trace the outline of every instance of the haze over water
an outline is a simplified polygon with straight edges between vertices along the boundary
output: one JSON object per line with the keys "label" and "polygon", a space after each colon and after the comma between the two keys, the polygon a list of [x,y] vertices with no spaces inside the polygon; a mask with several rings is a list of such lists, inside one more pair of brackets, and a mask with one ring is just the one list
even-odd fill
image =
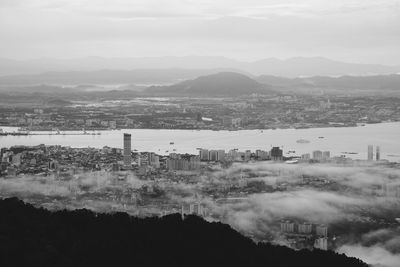
{"label": "haze over water", "polygon": [[[342,152],[352,152],[359,153],[345,156],[355,159],[367,159],[367,145],[381,146],[381,159],[387,159],[391,161],[400,161],[400,123],[391,123],[371,124],[360,127],[328,128],[293,129],[261,130],[226,131],[196,130],[166,130],[144,129],[128,129],[108,131],[101,131],[101,135],[47,135],[13,136],[0,136],[0,147],[8,147],[16,145],[23,145],[32,146],[41,144],[77,147],[93,147],[100,148],[104,146],[122,148],[122,133],[132,133],[132,148],[142,152],[155,152],[159,154],[180,153],[188,153],[197,154],[197,148],[216,149],[223,149],[227,151],[231,149],[250,150],[254,151],[258,149],[270,150],[271,146],[279,146],[283,147],[285,155],[300,155],[304,153],[310,153],[314,150],[331,151],[331,156],[344,155]],[[6,131],[16,131],[17,128],[1,127]],[[308,143],[296,143],[300,139],[311,141]],[[285,154],[289,151],[295,150],[296,154]]]}

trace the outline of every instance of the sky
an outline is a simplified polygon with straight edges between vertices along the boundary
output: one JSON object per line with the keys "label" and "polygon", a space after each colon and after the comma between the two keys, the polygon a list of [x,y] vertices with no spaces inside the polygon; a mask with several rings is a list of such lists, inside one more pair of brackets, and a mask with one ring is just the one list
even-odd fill
{"label": "sky", "polygon": [[296,56],[321,56],[342,61],[394,65],[400,64],[400,0],[207,0],[18,0],[0,0],[0,57],[19,59],[29,59],[45,57],[58,58],[75,58],[91,56],[114,57],[181,56],[191,55],[208,56],[222,56],[249,61],[270,57],[281,58],[288,58]]}

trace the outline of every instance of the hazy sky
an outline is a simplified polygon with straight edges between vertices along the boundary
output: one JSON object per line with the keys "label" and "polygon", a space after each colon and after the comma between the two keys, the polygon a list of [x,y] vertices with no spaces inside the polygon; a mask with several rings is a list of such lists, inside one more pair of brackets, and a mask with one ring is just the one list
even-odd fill
{"label": "hazy sky", "polygon": [[91,56],[118,57],[205,55],[217,55],[246,60],[251,60],[269,57],[287,58],[294,56],[322,56],[334,59],[356,62],[392,64],[400,64],[400,0],[110,0],[0,0],[0,57],[23,59],[27,58],[50,57],[65,58]]}

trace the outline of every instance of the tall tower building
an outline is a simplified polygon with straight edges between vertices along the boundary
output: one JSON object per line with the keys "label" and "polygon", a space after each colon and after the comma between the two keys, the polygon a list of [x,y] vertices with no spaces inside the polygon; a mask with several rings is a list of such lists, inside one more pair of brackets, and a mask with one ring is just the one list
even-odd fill
{"label": "tall tower building", "polygon": [[371,161],[373,160],[373,146],[372,145],[368,145],[368,160]]}
{"label": "tall tower building", "polygon": [[283,159],[283,150],[278,147],[273,147],[270,152],[271,159],[275,161],[278,161]]}
{"label": "tall tower building", "polygon": [[124,133],[123,142],[123,149],[124,147],[123,155],[124,167],[127,168],[131,168],[131,163],[132,159],[131,156],[131,134]]}
{"label": "tall tower building", "polygon": [[376,160],[379,161],[380,159],[380,146],[376,146]]}

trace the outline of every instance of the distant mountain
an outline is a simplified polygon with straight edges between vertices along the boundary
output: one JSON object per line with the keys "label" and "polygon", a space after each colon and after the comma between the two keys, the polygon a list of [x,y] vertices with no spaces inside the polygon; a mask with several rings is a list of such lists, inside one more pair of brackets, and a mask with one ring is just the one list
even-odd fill
{"label": "distant mountain", "polygon": [[355,76],[374,75],[378,75],[400,73],[400,66],[388,66],[376,64],[365,64],[347,63],[328,59],[321,57],[296,57],[285,60],[273,59],[267,59],[258,61],[251,63],[243,70],[256,74],[266,74],[270,75],[295,78],[293,77],[328,76],[337,76],[350,75]]}
{"label": "distant mountain", "polygon": [[279,59],[271,58],[250,62],[240,61],[222,57],[193,56],[177,57],[172,56],[168,57],[117,58],[88,57],[86,58],[63,60],[59,59],[50,59],[46,58],[22,61],[0,58],[0,76],[24,74],[39,74],[45,72],[97,71],[102,70],[123,70],[146,69],[222,69],[239,70],[257,75],[266,74],[270,75],[288,77],[311,76],[329,76],[352,75],[374,75],[400,73],[400,66],[388,66],[376,64],[358,64],[341,62],[319,57],[296,57],[283,60]]}
{"label": "distant mountain", "polygon": [[98,214],[88,210],[61,211],[53,212],[43,209],[36,208],[17,199],[13,198],[0,200],[0,254],[2,267],[15,266],[122,266],[144,266],[148,267],[171,266],[227,266],[231,267],[240,266],[258,266],[303,267],[313,266],[336,267],[340,266],[353,267],[365,267],[369,266],[360,260],[330,251],[315,250],[311,251],[305,250],[296,251],[289,248],[265,243],[256,243],[234,230],[228,225],[220,223],[211,223],[195,216],[187,216],[184,220],[179,213],[162,217],[142,218],[131,217],[125,213]]}
{"label": "distant mountain", "polygon": [[198,77],[198,76],[207,75],[223,71],[227,71],[227,69],[137,69],[133,70],[109,70],[87,71],[50,72],[47,72],[39,74],[25,74],[4,76],[0,77],[0,86],[20,86],[44,84],[61,85],[77,85],[86,84],[92,86],[91,84],[107,85],[108,84],[140,84],[172,84],[181,81]]}
{"label": "distant mountain", "polygon": [[262,75],[256,78],[257,81],[264,84],[268,84],[278,91],[289,91],[294,92],[302,90],[310,90],[310,89],[339,92],[346,92],[350,93],[355,92],[373,92],[382,93],[386,92],[393,93],[400,93],[400,74],[392,74],[390,75],[357,76],[326,77],[320,76],[301,78],[288,78],[266,75]]}
{"label": "distant mountain", "polygon": [[206,76],[202,76],[195,79],[186,81],[170,86],[152,86],[145,90],[144,93],[152,95],[163,96],[188,96],[203,97],[224,96],[231,97],[256,93],[263,94],[271,94],[272,92],[267,85],[261,84],[247,76],[242,74],[231,72],[223,72]]}

